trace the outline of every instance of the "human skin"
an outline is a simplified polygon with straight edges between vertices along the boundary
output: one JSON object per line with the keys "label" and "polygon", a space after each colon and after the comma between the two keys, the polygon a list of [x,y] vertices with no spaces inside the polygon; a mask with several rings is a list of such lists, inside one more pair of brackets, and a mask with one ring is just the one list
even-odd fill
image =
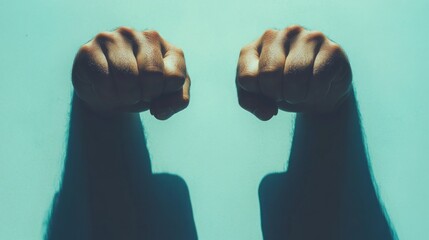
{"label": "human skin", "polygon": [[79,49],[74,62],[72,73],[74,92],[71,103],[70,119],[64,168],[60,187],[54,198],[48,227],[45,238],[54,240],[135,239],[155,239],[160,240],[181,239],[185,240],[198,239],[193,217],[191,203],[185,181],[178,176],[170,174],[152,174],[150,157],[139,112],[148,110],[158,119],[164,120],[188,106],[190,80],[187,74],[183,51],[164,40],[157,31],[146,31],[140,32],[124,26],[113,31],[100,33]]}
{"label": "human skin", "polygon": [[[165,120],[188,106],[190,81],[186,69],[183,51],[169,43],[154,31],[140,32],[124,26],[113,31],[101,33],[80,48],[74,61],[72,79],[75,93],[73,98],[64,174],[59,192],[55,198],[46,239],[197,239],[186,183],[177,176],[153,176],[142,124],[138,112],[149,110],[157,119]],[[280,239],[298,240],[315,239],[329,240],[340,239],[393,239],[393,234],[374,187],[364,144],[356,100],[351,82],[351,67],[343,49],[320,32],[307,30],[299,26],[293,26],[280,30],[268,30],[258,39],[241,50],[238,62],[236,81],[239,105],[262,120],[268,120],[280,110],[296,112],[295,129],[287,172],[266,175],[259,187],[262,229],[265,240]]]}
{"label": "human skin", "polygon": [[265,240],[309,240],[313,239],[334,240],[352,240],[356,239],[387,240],[394,239],[395,234],[391,227],[384,209],[378,197],[370,169],[370,165],[365,145],[355,93],[352,87],[352,73],[348,59],[343,49],[320,32],[307,30],[300,26],[294,25],[281,30],[268,30],[258,39],[242,48],[238,62],[236,80],[239,105],[263,121],[269,120],[281,110],[296,113],[294,132],[287,171],[269,174],[262,179],[259,188],[262,232]]}
{"label": "human skin", "polygon": [[258,39],[242,48],[238,62],[236,82],[239,102],[242,107],[262,120],[267,120],[276,115],[279,109],[284,111],[316,113],[333,111],[350,92],[352,78],[350,64],[344,51],[338,44],[333,42],[322,33],[318,31],[309,31],[298,25],[294,25],[281,30],[268,30]]}
{"label": "human skin", "polygon": [[110,114],[124,112],[140,112],[148,110],[158,119],[164,120],[187,107],[189,100],[190,77],[187,73],[183,51],[165,40],[155,31],[145,31],[141,32],[127,27],[121,27],[112,32],[103,32],[96,35],[94,39],[83,45],[79,50],[75,59],[72,79],[75,90],[80,99],[87,103],[93,110]]}

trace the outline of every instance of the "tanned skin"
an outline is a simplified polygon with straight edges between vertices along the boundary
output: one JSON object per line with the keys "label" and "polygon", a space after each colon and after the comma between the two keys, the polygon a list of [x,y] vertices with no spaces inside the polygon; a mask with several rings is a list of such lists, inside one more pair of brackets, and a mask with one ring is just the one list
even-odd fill
{"label": "tanned skin", "polygon": [[[138,113],[149,110],[156,119],[165,120],[187,107],[190,97],[190,79],[187,73],[183,51],[165,40],[155,31],[138,31],[123,26],[114,31],[101,33],[80,48],[74,62],[72,78],[74,89],[65,167],[61,187],[55,198],[46,239],[116,239],[191,240],[197,237],[187,185],[180,177],[167,174],[157,175],[152,173],[143,127]],[[296,112],[295,129],[287,172],[267,175],[262,181],[259,188],[262,228],[264,239],[310,240],[393,239],[394,235],[375,190],[366,153],[357,104],[352,85],[352,73],[348,59],[343,49],[320,32],[307,30],[300,26],[291,26],[281,30],[268,30],[258,39],[242,48],[238,62],[236,81],[239,105],[265,122],[281,111]]]}
{"label": "tanned skin", "polygon": [[351,240],[358,239],[389,240],[395,237],[377,195],[372,178],[365,147],[357,104],[352,84],[352,71],[347,57],[341,46],[332,41],[319,31],[311,31],[295,25],[281,30],[268,30],[258,39],[242,48],[238,62],[236,81],[239,105],[263,121],[269,120],[281,110],[296,113],[295,128],[288,168],[285,173],[270,174],[262,180],[259,190],[261,210],[261,220],[264,239],[310,240],[314,239],[333,240]]}

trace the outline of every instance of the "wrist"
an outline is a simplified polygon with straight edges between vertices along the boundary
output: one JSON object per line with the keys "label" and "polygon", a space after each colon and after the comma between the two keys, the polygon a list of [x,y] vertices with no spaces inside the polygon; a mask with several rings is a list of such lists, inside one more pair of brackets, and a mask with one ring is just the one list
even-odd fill
{"label": "wrist", "polygon": [[138,113],[121,112],[117,112],[109,110],[104,110],[90,105],[79,97],[76,93],[77,92],[74,92],[73,97],[73,104],[75,108],[79,109],[79,110],[82,114],[88,118],[105,122],[110,122],[115,121],[135,115],[138,115]]}

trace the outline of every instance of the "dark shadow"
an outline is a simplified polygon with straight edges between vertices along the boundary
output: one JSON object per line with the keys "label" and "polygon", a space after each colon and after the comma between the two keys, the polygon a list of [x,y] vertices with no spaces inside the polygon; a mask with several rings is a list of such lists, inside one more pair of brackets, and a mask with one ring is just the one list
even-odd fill
{"label": "dark shadow", "polygon": [[395,235],[391,228],[374,186],[363,138],[358,109],[355,97],[353,93],[336,113],[315,115],[297,114],[295,128],[288,169],[283,173],[270,174],[261,181],[259,189],[262,228],[264,240],[387,240],[394,239]]}
{"label": "dark shadow", "polygon": [[97,239],[131,240],[135,239],[160,240],[189,240],[198,239],[193,218],[191,203],[187,186],[184,180],[177,176],[168,174],[152,174],[150,159],[140,118],[138,114],[126,114],[109,118],[94,114],[75,96],[73,96],[66,156],[61,187],[54,199],[45,239],[52,240],[76,240]]}

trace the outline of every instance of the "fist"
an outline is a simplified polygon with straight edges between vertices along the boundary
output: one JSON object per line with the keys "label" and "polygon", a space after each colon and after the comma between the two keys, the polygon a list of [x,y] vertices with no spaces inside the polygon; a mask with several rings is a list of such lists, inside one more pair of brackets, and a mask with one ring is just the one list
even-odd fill
{"label": "fist", "polygon": [[299,26],[292,26],[282,30],[268,30],[258,39],[252,43],[242,48],[238,63],[236,81],[239,103],[241,107],[252,113],[261,120],[268,120],[277,113],[279,109],[284,111],[313,113],[333,111],[350,92],[352,75],[350,65],[346,55],[339,45],[331,41],[321,32],[307,30]]}
{"label": "fist", "polygon": [[72,81],[76,94],[93,109],[103,112],[140,112],[150,109],[151,114],[157,118],[163,120],[186,108],[189,102],[190,79],[187,73],[183,51],[164,40],[156,31],[147,31],[141,32],[125,27],[121,27],[112,32],[102,32],[89,42],[85,44],[79,49],[74,62],[72,74]]}

